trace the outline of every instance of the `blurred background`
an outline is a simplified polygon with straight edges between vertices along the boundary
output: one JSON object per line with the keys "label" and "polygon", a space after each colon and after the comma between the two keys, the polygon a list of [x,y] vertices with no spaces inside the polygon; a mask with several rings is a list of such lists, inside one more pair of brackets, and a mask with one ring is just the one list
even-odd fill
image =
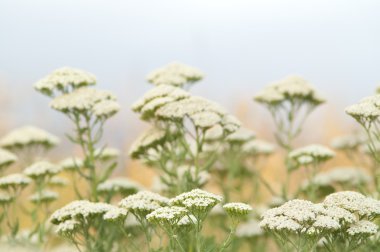
{"label": "blurred background", "polygon": [[[130,109],[131,104],[151,87],[145,80],[146,74],[156,68],[175,60],[200,68],[206,75],[205,80],[195,86],[192,92],[221,103],[244,122],[245,126],[253,129],[263,138],[272,139],[272,123],[267,112],[253,102],[252,97],[267,84],[291,74],[301,75],[308,80],[328,99],[328,103],[317,110],[306,124],[303,136],[308,142],[328,143],[332,136],[350,132],[356,127],[356,123],[343,112],[345,107],[374,92],[380,81],[379,71],[380,59],[380,0],[321,0],[317,1],[287,0],[182,0],[138,0],[67,0],[63,1],[35,0],[0,0],[0,137],[9,129],[27,124],[33,124],[61,136],[71,128],[70,122],[62,115],[48,107],[49,99],[33,91],[32,84],[58,67],[70,66],[90,71],[98,77],[98,87],[116,92],[122,107],[121,112],[111,120],[107,127],[106,139],[109,145],[121,148],[125,153],[131,142],[144,126]],[[65,155],[70,155],[72,149],[61,147]],[[68,141],[64,141],[63,146],[71,146]]]}

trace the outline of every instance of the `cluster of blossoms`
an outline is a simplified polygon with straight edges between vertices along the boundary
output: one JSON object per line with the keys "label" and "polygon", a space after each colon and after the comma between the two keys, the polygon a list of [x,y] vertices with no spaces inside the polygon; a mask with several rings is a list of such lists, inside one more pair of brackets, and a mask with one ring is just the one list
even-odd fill
{"label": "cluster of blossoms", "polygon": [[276,132],[276,140],[278,141],[279,145],[288,150],[292,148],[292,142],[300,133],[305,120],[312,110],[313,110],[320,104],[324,103],[324,100],[306,80],[298,76],[290,76],[271,84],[266,87],[254,97],[255,100],[268,108],[274,120],[277,131]]}
{"label": "cluster of blossoms", "polygon": [[[53,98],[50,104],[52,108],[65,114],[75,125],[75,135],[68,135],[69,140],[76,144],[80,145],[84,156],[84,160],[66,160],[61,163],[61,167],[65,170],[73,171],[88,181],[89,187],[89,193],[94,201],[98,199],[97,190],[98,184],[107,179],[116,165],[115,159],[120,155],[117,150],[105,148],[97,149],[96,145],[100,142],[103,132],[103,127],[105,122],[119,111],[120,107],[116,100],[116,97],[110,92],[89,87],[96,84],[96,79],[94,75],[85,71],[73,68],[65,67],[54,71],[50,74],[35,84],[35,89],[41,93]],[[102,172],[97,169],[99,166],[103,166]],[[75,190],[79,197],[81,196],[78,190]],[[79,168],[86,168],[84,171]]]}
{"label": "cluster of blossoms", "polygon": [[156,86],[161,85],[170,85],[179,87],[183,87],[186,85],[192,84],[203,79],[204,75],[199,69],[177,62],[173,62],[165,66],[155,70],[148,74],[147,78],[148,82]]}
{"label": "cluster of blossoms", "polygon": [[258,94],[255,96],[255,100],[261,103],[268,105],[279,105],[286,101],[292,101],[296,102],[299,100],[307,101],[315,105],[317,105],[324,102],[324,99],[319,96],[314,89],[307,81],[302,78],[298,76],[289,76],[281,80],[273,83],[269,85]]}
{"label": "cluster of blossoms", "polygon": [[356,150],[365,143],[367,139],[364,136],[356,134],[351,134],[349,135],[339,136],[334,138],[331,142],[331,145],[334,149],[339,150],[345,151]]}
{"label": "cluster of blossoms", "polygon": [[137,193],[127,197],[119,202],[119,207],[126,209],[138,218],[145,218],[147,214],[148,214],[157,209],[163,206],[167,206],[169,203],[169,199],[158,194],[147,191],[141,191]]}
{"label": "cluster of blossoms", "polygon": [[[165,67],[151,75],[150,79],[156,86],[143,95],[144,96],[132,105],[132,110],[140,114],[141,119],[152,123],[153,127],[142,134],[132,145],[129,153],[132,158],[140,159],[149,165],[160,170],[161,181],[170,189],[169,195],[173,195],[202,186],[203,177],[215,161],[216,150],[213,155],[206,151],[206,135],[210,129],[218,127],[221,135],[220,140],[235,132],[240,126],[240,122],[217,104],[201,97],[193,96],[188,92],[181,88],[183,85],[175,84],[171,82],[165,83],[153,82],[163,76],[178,76],[172,78],[177,79],[179,75],[188,83],[195,79],[195,73],[182,67]],[[178,172],[177,167],[188,167]]]}
{"label": "cluster of blossoms", "polygon": [[8,167],[17,161],[17,156],[12,153],[6,150],[2,149],[0,149],[0,171],[1,171]]}
{"label": "cluster of blossoms", "polygon": [[104,203],[98,203],[90,202],[86,200],[77,200],[79,201],[74,201],[61,208],[57,210],[51,215],[50,220],[53,224],[58,225],[58,232],[62,234],[65,233],[65,235],[70,234],[76,231],[76,227],[80,227],[84,228],[85,224],[91,225],[91,221],[99,217],[103,219],[103,215],[113,210],[117,207]]}
{"label": "cluster of blossoms", "polygon": [[84,166],[83,161],[83,160],[79,158],[67,158],[63,160],[60,161],[62,162],[58,163],[62,170],[69,171],[74,171]]}
{"label": "cluster of blossoms", "polygon": [[[353,188],[354,187],[367,184],[371,182],[372,180],[371,176],[364,170],[360,168],[356,167],[337,167],[328,171],[319,173],[313,178],[311,182],[319,187],[335,186],[336,185],[344,188],[347,187]],[[304,187],[307,187],[309,182],[304,184]]]}
{"label": "cluster of blossoms", "polygon": [[310,145],[297,149],[294,150],[289,153],[289,158],[293,160],[299,165],[306,166],[310,164],[319,164],[324,162],[334,157],[335,153],[327,147],[320,145],[312,144],[314,145]]}
{"label": "cluster of blossoms", "polygon": [[179,123],[183,125],[185,118],[189,118],[195,127],[204,130],[211,128],[217,124],[221,125],[225,132],[232,133],[238,129],[240,125],[238,121],[217,104],[200,97],[192,96],[187,92],[179,88],[167,85],[160,85],[150,90],[139,100],[132,107],[134,111],[141,114],[141,118],[148,121],[151,120],[157,121],[162,123],[166,122]]}
{"label": "cluster of blossoms", "polygon": [[[323,238],[330,242],[325,246],[336,246],[335,242],[343,242],[337,238],[342,238],[344,243],[347,236],[360,236],[361,240],[377,233],[377,225],[370,221],[379,215],[380,207],[380,201],[366,197],[360,193],[348,191],[344,191],[328,195],[322,203],[315,204],[309,201],[296,199],[287,202],[279,207],[268,210],[263,214],[260,226],[265,230],[276,235],[286,243],[291,242],[295,235],[299,239],[306,238],[309,242],[306,246],[312,247],[321,239]],[[348,248],[358,244],[346,244]]]}
{"label": "cluster of blossoms", "polygon": [[37,146],[39,145],[44,147],[49,148],[56,146],[59,142],[59,138],[41,129],[37,128],[33,126],[26,126],[19,128],[15,129],[3,137],[0,141],[0,146],[6,149],[12,150],[13,149],[24,148],[33,146]]}
{"label": "cluster of blossoms", "polygon": [[28,167],[24,170],[24,173],[31,178],[36,180],[40,179],[49,178],[57,174],[62,170],[59,166],[46,161],[41,161],[35,163]]}
{"label": "cluster of blossoms", "polygon": [[126,197],[132,194],[136,193],[142,189],[142,186],[138,183],[127,178],[119,177],[115,177],[117,178],[112,178],[107,180],[103,182],[98,185],[97,189],[99,193],[112,196],[117,194]]}
{"label": "cluster of blossoms", "polygon": [[360,102],[350,106],[346,108],[346,113],[351,116],[359,122],[362,126],[366,128],[371,127],[371,124],[377,120],[377,119],[380,115],[380,96],[378,95],[374,95],[362,99]]}
{"label": "cluster of blossoms", "polygon": [[96,85],[96,77],[92,74],[88,72],[82,70],[69,67],[63,67],[53,71],[53,72],[42,79],[36,82],[34,86],[36,90],[40,92],[49,96],[54,96],[55,92],[68,93],[75,89],[92,85]]}
{"label": "cluster of blossoms", "polygon": [[116,101],[116,97],[110,92],[96,89],[88,88],[81,88],[77,89],[70,93],[64,94],[53,99],[50,106],[54,109],[69,115],[82,114],[93,114],[96,118],[103,119],[109,118],[118,112],[120,108],[119,104]]}

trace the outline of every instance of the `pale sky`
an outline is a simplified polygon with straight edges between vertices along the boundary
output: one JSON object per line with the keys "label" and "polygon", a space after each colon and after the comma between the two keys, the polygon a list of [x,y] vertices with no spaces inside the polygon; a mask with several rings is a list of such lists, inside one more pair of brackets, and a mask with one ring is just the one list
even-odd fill
{"label": "pale sky", "polygon": [[[0,90],[11,96],[14,102],[11,107],[13,113],[24,114],[22,118],[14,118],[19,125],[28,122],[37,123],[41,114],[47,117],[58,114],[47,107],[48,99],[32,91],[32,83],[62,65],[85,69],[98,76],[99,86],[116,92],[123,106],[124,111],[120,118],[131,118],[132,124],[138,121],[129,110],[129,106],[150,87],[144,80],[146,74],[153,69],[174,60],[196,66],[206,72],[206,79],[194,88],[194,92],[215,100],[230,108],[243,99],[252,104],[251,97],[268,82],[280,79],[290,74],[299,74],[308,80],[328,98],[332,104],[336,103],[340,116],[344,118],[343,108],[365,96],[372,94],[376,86],[380,84],[380,0],[297,0],[253,0],[249,1],[235,0],[74,0],[0,0]],[[54,118],[64,118],[60,115]]]}

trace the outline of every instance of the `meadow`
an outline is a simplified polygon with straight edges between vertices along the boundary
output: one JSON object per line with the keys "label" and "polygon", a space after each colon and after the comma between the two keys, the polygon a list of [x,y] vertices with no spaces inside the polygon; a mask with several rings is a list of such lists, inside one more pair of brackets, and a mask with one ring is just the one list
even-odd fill
{"label": "meadow", "polygon": [[[345,109],[346,116],[354,119],[359,130],[351,134],[334,136],[327,147],[315,141],[299,147],[297,140],[300,136],[310,115],[321,105],[328,102],[309,81],[300,76],[288,76],[269,84],[259,92],[252,95],[252,101],[264,107],[272,119],[274,142],[262,138],[222,106],[206,98],[192,94],[191,89],[204,79],[204,73],[198,68],[177,62],[172,62],[149,73],[145,79],[151,88],[131,105],[131,109],[150,127],[139,135],[130,146],[127,153],[109,146],[104,133],[107,122],[122,109],[113,91],[97,89],[97,76],[87,71],[69,67],[56,69],[33,84],[35,95],[45,95],[49,100],[49,106],[72,124],[72,130],[59,137],[31,124],[11,130],[0,137],[0,249],[12,251],[49,251],[118,252],[130,251],[153,252],[289,251],[379,251],[380,181],[380,93],[380,89]],[[141,168],[142,176],[154,176],[152,184],[143,184],[125,175],[114,175],[119,160],[127,156],[151,171]],[[50,152],[63,142],[69,143],[81,151],[70,156],[50,157]],[[339,155],[346,156],[347,162],[326,169],[326,165]],[[270,178],[264,174],[268,166],[275,166],[276,173]],[[69,192],[75,197],[72,201],[67,201],[65,195]]]}

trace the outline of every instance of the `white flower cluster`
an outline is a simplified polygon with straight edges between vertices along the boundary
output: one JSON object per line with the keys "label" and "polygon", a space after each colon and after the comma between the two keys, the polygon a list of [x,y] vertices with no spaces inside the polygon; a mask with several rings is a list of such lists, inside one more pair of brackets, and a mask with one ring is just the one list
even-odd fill
{"label": "white flower cluster", "polygon": [[0,188],[8,189],[9,188],[14,188],[16,189],[25,187],[31,183],[32,182],[30,178],[29,178],[23,174],[19,174],[17,173],[15,174],[11,174],[0,178]]}
{"label": "white flower cluster", "polygon": [[359,147],[364,143],[365,143],[366,139],[364,136],[355,134],[356,135],[352,134],[353,135],[347,135],[336,137],[331,141],[331,145],[334,149],[341,150],[351,150],[355,149]]}
{"label": "white flower cluster", "polygon": [[41,161],[36,163],[35,163],[25,169],[24,172],[25,174],[33,179],[49,177],[51,177],[54,175],[55,175],[61,171],[61,170],[60,166],[56,165],[46,161]]}
{"label": "white flower cluster", "polygon": [[377,119],[380,115],[380,95],[375,95],[369,97],[363,98],[360,102],[350,106],[346,108],[345,112],[354,118],[359,122],[364,125]]}
{"label": "white flower cluster", "polygon": [[54,92],[59,91],[63,93],[66,93],[70,91],[70,89],[74,89],[82,87],[96,84],[96,78],[92,73],[86,72],[82,70],[69,67],[63,67],[53,71],[52,73],[35,83],[34,88],[38,91],[46,95],[50,96],[54,95]]}
{"label": "white flower cluster", "polygon": [[170,200],[170,204],[173,205],[182,206],[186,208],[192,213],[195,215],[197,215],[193,213],[203,213],[207,214],[214,206],[221,202],[223,198],[221,196],[201,190],[202,189],[193,189],[192,191],[183,193]]}
{"label": "white flower cluster", "polygon": [[348,228],[347,232],[350,236],[363,235],[369,236],[374,235],[378,232],[378,226],[374,223],[366,220],[362,220],[353,224]]}
{"label": "white flower cluster", "polygon": [[309,235],[316,235],[328,232],[341,232],[353,235],[361,233],[370,235],[377,232],[377,225],[368,221],[364,221],[363,217],[370,218],[378,216],[380,212],[380,201],[366,197],[359,193],[347,191],[330,194],[325,199],[323,203],[313,204],[312,202],[298,199],[289,201],[279,207],[268,210],[263,214],[260,226],[264,229],[271,232],[284,232],[303,233]]}
{"label": "white flower cluster", "polygon": [[38,203],[48,203],[53,201],[57,199],[59,195],[56,192],[48,190],[44,190],[40,192],[38,192],[30,196],[29,199],[32,202],[37,204]]}
{"label": "white flower cluster", "polygon": [[295,232],[293,233],[301,232],[310,235],[319,234],[323,232],[339,230],[343,225],[353,223],[355,220],[355,216],[346,210],[335,207],[329,207],[322,204],[314,204],[309,201],[295,199],[287,202],[279,207],[268,210],[263,215],[263,219],[260,224],[261,227],[266,230],[276,232]]}
{"label": "white flower cluster", "polygon": [[100,183],[97,188],[97,191],[101,193],[119,193],[124,196],[128,196],[128,195],[136,193],[142,189],[142,186],[138,183],[127,178],[119,177],[115,178],[113,178],[109,179],[104,182]]}
{"label": "white flower cluster", "polygon": [[223,204],[223,209],[226,211],[229,216],[234,217],[242,217],[247,215],[252,211],[252,207],[251,206],[244,203],[236,202],[231,202],[233,203],[228,203],[224,205]]}
{"label": "white flower cluster", "polygon": [[67,158],[63,160],[59,163],[59,165],[62,170],[73,171],[82,167],[83,165],[83,160],[79,158]]}
{"label": "white flower cluster", "polygon": [[268,105],[278,105],[286,101],[296,101],[296,100],[309,102],[315,105],[323,103],[324,99],[319,96],[311,85],[307,81],[302,78],[298,76],[289,76],[282,80],[276,82],[269,85],[254,97],[255,101]]}
{"label": "white flower cluster", "polygon": [[226,141],[230,143],[237,144],[243,144],[252,140],[256,137],[255,133],[251,130],[244,128],[240,127],[238,130],[231,134],[226,137]]}
{"label": "white flower cluster", "polygon": [[117,159],[120,155],[120,151],[118,149],[114,148],[106,147],[107,148],[96,149],[94,153],[95,156],[99,159],[104,161]]}
{"label": "white flower cluster", "polygon": [[66,178],[57,176],[52,177],[48,182],[48,185],[52,187],[62,187],[67,185],[68,184],[68,180]]}
{"label": "white flower cluster", "polygon": [[0,192],[0,205],[6,205],[10,203],[14,200],[15,197],[9,194],[4,192]]}
{"label": "white flower cluster", "polygon": [[184,118],[189,118],[191,120],[195,127],[200,128],[205,130],[211,128],[217,124],[221,125],[225,132],[232,133],[240,127],[240,123],[237,119],[230,115],[222,108],[217,104],[200,97],[190,96],[190,94],[179,88],[173,87],[166,85],[161,85],[152,89],[133,105],[133,110],[137,112],[141,113],[141,118],[145,120],[153,119],[160,121],[168,121],[183,122]]}
{"label": "white flower cluster", "polygon": [[243,223],[242,223],[237,227],[236,232],[236,236],[240,238],[249,238],[261,236],[263,233],[263,231],[259,224],[259,222],[253,219],[252,219],[247,222]]}
{"label": "white flower cluster", "polygon": [[57,234],[64,236],[69,236],[73,234],[79,227],[82,224],[78,221],[76,220],[72,220],[70,219],[60,223],[59,223],[55,231],[56,231]]}
{"label": "white flower cluster", "polygon": [[91,202],[86,200],[78,200],[72,202],[61,208],[57,210],[51,215],[50,220],[52,223],[57,225],[64,222],[68,220],[85,221],[90,222],[91,218],[98,216],[101,216],[116,207],[105,203],[96,202],[98,203]]}
{"label": "white flower cluster", "polygon": [[117,221],[124,220],[127,218],[128,212],[126,209],[121,208],[117,207],[114,207],[109,210],[103,215],[103,219],[109,221]]}
{"label": "white flower cluster", "polygon": [[12,153],[6,150],[2,149],[0,149],[0,169],[6,168],[7,167],[17,161],[17,157]]}
{"label": "white flower cluster", "polygon": [[334,151],[324,146],[320,145],[312,144],[314,145],[309,145],[292,151],[289,153],[289,157],[301,165],[307,165],[313,163],[317,163],[324,162],[334,157],[335,155]]}
{"label": "white flower cluster", "polygon": [[169,199],[160,195],[159,194],[147,191],[141,191],[137,193],[132,195],[125,198],[119,202],[119,206],[129,211],[135,215],[144,217],[148,214],[157,209],[163,206],[164,206],[168,205],[169,201]]}
{"label": "white flower cluster", "polygon": [[190,97],[189,93],[179,88],[174,87],[169,85],[161,85],[149,90],[144,96],[137,101],[132,105],[132,110],[141,114],[141,117],[145,119],[150,119],[158,108],[170,102]]}
{"label": "white flower cluster", "polygon": [[173,206],[168,206],[166,207],[162,207],[155,210],[151,213],[146,216],[146,217],[149,222],[157,224],[164,227],[177,225],[177,224],[184,216],[188,214],[188,213],[187,209],[183,207]]}
{"label": "white flower cluster", "polygon": [[23,126],[25,127],[18,128],[12,131],[3,137],[0,141],[0,146],[6,149],[14,149],[19,148],[30,147],[36,145],[41,145],[47,147],[45,148],[50,148],[56,146],[59,142],[59,138],[41,129],[37,128],[33,126]]}
{"label": "white flower cluster", "polygon": [[147,78],[148,82],[158,86],[163,84],[181,87],[185,86],[187,84],[191,84],[200,80],[203,79],[204,74],[198,69],[181,63],[173,62],[165,66],[155,70],[148,75]]}
{"label": "white flower cluster", "polygon": [[141,157],[144,153],[151,152],[157,152],[161,149],[160,146],[164,143],[166,136],[166,132],[167,131],[156,128],[151,128],[146,131],[134,141],[131,147],[130,146],[129,154],[131,157],[136,159]]}
{"label": "white flower cluster", "polygon": [[341,191],[343,192],[338,192],[328,195],[325,199],[323,204],[335,206],[345,209],[362,217],[375,217],[380,215],[380,201],[372,198],[367,197],[360,193],[351,191]]}
{"label": "white flower cluster", "polygon": [[116,98],[111,92],[107,91],[84,87],[75,90],[70,93],[64,94],[53,99],[50,104],[52,108],[61,112],[71,114],[89,112],[87,113],[92,113],[99,118],[107,118],[112,116],[119,110],[118,106],[113,103],[116,103]]}
{"label": "white flower cluster", "polygon": [[[356,186],[369,183],[373,180],[367,172],[360,168],[354,167],[337,167],[333,169],[325,172],[318,173],[311,181],[314,185],[322,186],[320,187],[326,186],[337,185],[335,184],[342,185]],[[306,187],[309,185],[308,182],[303,185]]]}
{"label": "white flower cluster", "polygon": [[258,155],[265,155],[263,156],[269,155],[273,153],[275,149],[275,146],[271,143],[268,142],[264,140],[259,139],[255,139],[250,141],[249,141],[243,145],[241,151],[245,153],[257,156]]}

